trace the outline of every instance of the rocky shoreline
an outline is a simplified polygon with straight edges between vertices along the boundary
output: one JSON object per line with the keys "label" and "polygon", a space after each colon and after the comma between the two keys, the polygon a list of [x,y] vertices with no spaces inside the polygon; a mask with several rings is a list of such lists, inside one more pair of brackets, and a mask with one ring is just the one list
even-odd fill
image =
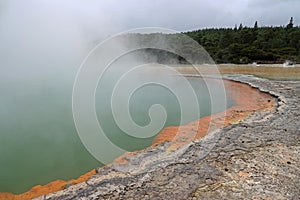
{"label": "rocky shoreline", "polygon": [[[113,163],[118,165],[118,167],[127,165],[135,154],[145,152],[151,152],[152,148],[168,141],[167,146],[164,150],[169,152],[173,151],[186,144],[196,139],[203,137],[207,134],[222,128],[222,127],[227,126],[233,123],[237,123],[243,120],[252,113],[258,110],[264,110],[273,109],[275,106],[275,98],[266,93],[263,93],[258,90],[253,88],[247,84],[243,84],[235,81],[221,79],[217,76],[206,75],[203,77],[207,84],[215,83],[224,84],[224,86],[231,99],[235,102],[235,105],[222,112],[201,118],[184,125],[166,127],[158,134],[149,148],[133,152],[128,152],[115,159]],[[0,193],[0,200],[12,199],[17,200],[30,199],[47,194],[53,193],[64,189],[70,186],[87,181],[91,176],[97,174],[97,170],[94,169],[82,175],[78,178],[70,180],[56,180],[44,185],[36,185],[28,191],[22,194]],[[192,74],[186,74],[184,75],[190,79],[198,79],[200,75]],[[210,144],[210,149],[214,146]],[[207,149],[206,152],[210,152]]]}
{"label": "rocky shoreline", "polygon": [[[223,129],[216,131],[202,139],[195,140],[171,152],[167,152],[168,142],[129,157],[126,164],[115,163],[104,168],[99,168],[97,174],[92,176],[86,181],[76,185],[72,185],[64,190],[42,196],[35,199],[297,199],[300,195],[300,122],[300,108],[298,104],[300,99],[300,81],[272,81],[245,75],[229,75],[224,78],[248,84],[277,98],[276,109],[271,110],[257,111],[245,120],[239,123],[228,126]],[[212,149],[207,148],[211,143],[215,143]]]}

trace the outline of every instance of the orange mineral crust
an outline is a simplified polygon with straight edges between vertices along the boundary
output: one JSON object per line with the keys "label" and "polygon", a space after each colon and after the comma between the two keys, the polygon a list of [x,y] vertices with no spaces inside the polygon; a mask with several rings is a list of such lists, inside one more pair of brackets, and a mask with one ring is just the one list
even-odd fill
{"label": "orange mineral crust", "polygon": [[8,193],[0,193],[0,200],[25,200],[34,198],[40,196],[58,191],[64,189],[66,185],[71,184],[77,184],[85,181],[88,180],[89,177],[95,174],[96,174],[96,170],[93,170],[81,176],[77,179],[73,179],[68,181],[58,180],[52,182],[42,186],[40,185],[35,186],[28,191],[24,193],[15,195],[16,194]]}
{"label": "orange mineral crust", "polygon": [[275,103],[274,99],[268,94],[260,92],[259,90],[251,87],[251,86],[232,81],[224,80],[224,85],[227,92],[231,98],[235,101],[236,105],[228,109],[224,112],[201,118],[186,125],[180,126],[176,126],[168,127],[162,130],[154,140],[152,145],[155,146],[161,143],[167,142],[171,142],[168,150],[174,150],[181,146],[201,137],[203,137],[208,133],[219,129],[230,124],[237,123],[241,121],[254,112],[258,110],[269,110],[274,108]]}
{"label": "orange mineral crust", "polygon": [[[168,150],[174,150],[183,145],[197,138],[204,137],[207,133],[243,120],[252,113],[257,110],[269,110],[274,108],[275,100],[270,95],[263,93],[256,89],[255,89],[248,85],[232,81],[224,80],[224,84],[227,92],[231,98],[235,101],[236,105],[228,109],[224,112],[201,118],[186,125],[168,127],[162,130],[155,139],[152,145],[153,146],[169,141],[171,143]],[[46,185],[42,186],[39,185],[34,187],[25,193],[16,195],[11,193],[0,193],[0,200],[23,200],[30,199],[64,189],[69,184],[75,184],[86,181],[92,175],[96,174],[96,170],[92,170],[76,179],[67,181],[59,180],[54,181]],[[121,156],[114,161],[120,164],[127,164],[127,159],[125,158],[138,152],[130,152]]]}

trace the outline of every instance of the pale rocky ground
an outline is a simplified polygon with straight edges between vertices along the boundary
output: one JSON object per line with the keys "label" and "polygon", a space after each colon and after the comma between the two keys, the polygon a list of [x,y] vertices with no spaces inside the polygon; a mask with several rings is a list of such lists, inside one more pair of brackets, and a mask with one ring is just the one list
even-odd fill
{"label": "pale rocky ground", "polygon": [[245,75],[227,75],[226,78],[251,84],[263,91],[271,94],[278,99],[276,109],[269,111],[259,111],[253,114],[243,122],[229,126],[205,138],[193,142],[173,152],[165,152],[168,143],[144,151],[134,156],[129,157],[129,162],[125,165],[115,164],[104,169],[98,169],[99,173],[93,176],[86,182],[76,185],[72,185],[64,190],[37,198],[50,200],[55,199],[296,199],[300,199],[300,81],[273,81]]}

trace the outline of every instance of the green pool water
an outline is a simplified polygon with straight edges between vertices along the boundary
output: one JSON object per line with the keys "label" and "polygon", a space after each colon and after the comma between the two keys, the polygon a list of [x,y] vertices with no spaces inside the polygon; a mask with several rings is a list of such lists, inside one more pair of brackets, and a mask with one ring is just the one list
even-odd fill
{"label": "green pool water", "polygon": [[[22,193],[28,190],[35,185],[42,185],[58,179],[66,180],[75,178],[94,168],[103,165],[98,161],[92,157],[82,144],[76,131],[72,115],[72,77],[65,79],[47,75],[39,79],[32,79],[20,81],[16,80],[9,83],[2,80],[0,87],[1,94],[0,103],[0,192],[5,192]],[[149,84],[139,89],[133,94],[129,103],[130,112],[134,121],[141,126],[147,125],[150,121],[148,111],[151,105],[156,104],[160,104],[165,107],[168,116],[164,127],[180,124],[180,112],[179,103],[175,95],[165,87]],[[150,145],[154,137],[144,139],[140,139],[129,136],[119,129],[114,120],[110,108],[110,98],[112,86],[108,85],[104,90],[98,89],[96,95],[96,109],[99,122],[109,138],[118,146],[129,151],[145,148]],[[211,100],[205,84],[201,78],[189,78],[190,83],[194,89],[198,99],[201,111],[200,116],[192,116],[183,123],[187,123],[200,117],[210,115]],[[234,104],[229,98],[226,105],[228,107]],[[111,81],[109,76],[101,81]],[[215,110],[216,113],[224,110],[220,108]]]}

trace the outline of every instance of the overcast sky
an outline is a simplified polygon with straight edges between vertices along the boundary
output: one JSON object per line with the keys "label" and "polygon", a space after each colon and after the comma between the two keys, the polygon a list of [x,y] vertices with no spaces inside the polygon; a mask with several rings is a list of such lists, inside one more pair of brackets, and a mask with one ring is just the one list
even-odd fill
{"label": "overcast sky", "polygon": [[207,27],[232,27],[236,24],[242,23],[248,26],[252,26],[257,19],[260,25],[284,25],[288,23],[289,19],[293,16],[297,24],[300,24],[300,14],[299,10],[300,6],[300,0],[186,0],[182,1],[166,0],[130,0],[128,1],[123,1],[128,3],[120,3],[121,1],[114,1],[110,3],[111,9],[115,11],[115,19],[124,25],[129,27],[144,26],[162,26],[164,27],[182,31]]}
{"label": "overcast sky", "polygon": [[89,31],[106,28],[116,30],[123,30],[129,28],[151,26],[169,28],[181,31],[209,27],[232,27],[236,24],[242,23],[248,26],[252,26],[256,20],[260,26],[275,25],[286,25],[292,15],[296,24],[300,24],[300,0],[184,0],[180,1],[170,0],[25,0],[2,0],[0,3],[0,24],[3,17],[6,23],[16,23],[16,20],[23,25],[26,24],[30,26],[45,22],[54,27],[67,26],[76,26],[83,31]]}
{"label": "overcast sky", "polygon": [[108,36],[131,28],[146,27],[160,27],[172,29],[179,31],[191,30],[209,27],[233,27],[242,23],[247,26],[253,26],[256,20],[259,26],[271,26],[284,25],[288,24],[290,17],[294,17],[294,24],[300,25],[300,0],[184,0],[180,1],[172,0],[0,0],[0,58],[2,62],[1,68],[13,69],[13,66],[20,66],[24,64],[37,67],[46,66],[46,63],[53,63],[54,60],[62,66],[72,66],[72,63],[79,63],[87,50],[91,48],[93,41],[98,41]]}

